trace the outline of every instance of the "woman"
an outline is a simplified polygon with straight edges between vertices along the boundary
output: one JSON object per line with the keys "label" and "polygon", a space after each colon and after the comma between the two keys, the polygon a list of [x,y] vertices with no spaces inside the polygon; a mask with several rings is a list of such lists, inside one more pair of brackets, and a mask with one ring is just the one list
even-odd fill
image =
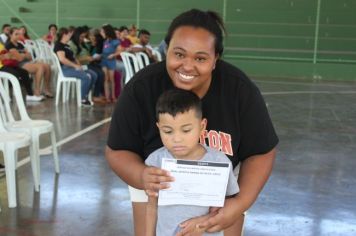
{"label": "woman", "polygon": [[118,50],[120,43],[116,38],[115,31],[111,25],[104,25],[101,29],[100,33],[104,39],[104,43],[101,58],[101,65],[105,75],[104,88],[105,97],[107,102],[116,102],[115,90],[114,71],[116,67],[116,58],[120,53]]}
{"label": "woman", "polygon": [[1,42],[0,45],[0,71],[6,72],[11,74],[15,76],[19,81],[20,85],[26,90],[26,101],[30,101],[39,102],[45,99],[41,96],[36,96],[33,94],[32,85],[32,81],[29,76],[28,72],[24,69],[18,67],[18,62],[15,60],[11,58],[11,56],[5,48],[3,44]]}
{"label": "woman", "polygon": [[[200,141],[225,153],[232,162],[236,172],[240,170],[238,177],[240,192],[236,197],[226,199],[224,207],[214,211],[209,215],[191,219],[189,223],[194,225],[207,232],[216,232],[224,229],[225,236],[240,236],[244,212],[253,204],[268,178],[271,172],[275,156],[275,147],[279,141],[276,135],[263,99],[258,89],[242,71],[220,59],[223,52],[223,24],[221,18],[214,12],[193,9],[180,15],[173,20],[168,30],[166,40],[168,47],[166,61],[152,65],[142,70],[135,75],[126,86],[113,113],[106,151],[106,157],[111,167],[121,179],[133,187],[146,190],[151,195],[158,190],[168,188],[167,182],[174,181],[167,172],[157,168],[145,166],[143,162],[150,153],[162,146],[155,123],[155,104],[159,96],[163,91],[175,87],[192,91],[200,97],[203,105],[203,116],[208,119],[206,131]],[[135,235],[144,235],[144,222],[145,208],[147,199],[143,191],[130,188],[130,192],[133,205]],[[192,229],[185,228],[186,222],[182,224],[184,230],[177,235],[188,235]]]}
{"label": "woman", "polygon": [[82,67],[80,63],[75,59],[73,51],[70,48],[68,44],[72,36],[72,32],[71,32],[66,28],[60,28],[58,35],[58,40],[54,46],[54,50],[61,64],[62,71],[64,76],[69,77],[74,77],[81,80],[81,97],[83,106],[91,106],[91,102],[89,101],[88,96],[90,90],[95,82],[96,77],[92,77],[90,73]]}
{"label": "woman", "polygon": [[84,41],[85,36],[87,32],[81,27],[77,27],[71,39],[68,44],[73,52],[77,60],[80,64],[88,67],[86,72],[90,73],[91,77],[94,77],[95,82],[93,91],[93,102],[97,102],[99,103],[103,102],[102,98],[100,97],[102,94],[104,79],[104,73],[102,70],[101,66],[95,63],[98,59],[91,56],[88,48]]}
{"label": "woman", "polygon": [[32,56],[19,41],[20,30],[14,27],[10,31],[10,38],[6,44],[6,48],[12,56],[12,57],[18,61],[18,66],[24,69],[35,77],[34,82],[34,96],[41,96],[41,87],[42,77],[44,80],[44,84],[43,95],[48,98],[53,98],[50,87],[51,69],[49,65],[45,63],[32,61]]}
{"label": "woman", "polygon": [[19,29],[20,34],[19,36],[19,40],[23,43],[26,41],[24,40],[29,40],[30,38],[28,34],[27,29],[25,26],[21,26]]}
{"label": "woman", "polygon": [[[131,42],[127,37],[128,37],[128,28],[125,26],[121,26],[117,31],[118,33],[116,34],[118,39],[120,40],[120,44],[118,50],[119,53],[124,52],[130,52],[131,50],[132,43]],[[125,73],[126,73],[124,64],[122,60],[121,55],[118,55],[116,59],[117,59],[116,66],[116,70],[120,71],[121,77],[122,78],[121,81],[123,83],[125,77]]]}
{"label": "woman", "polygon": [[56,41],[57,31],[57,26],[54,24],[50,24],[48,27],[48,33],[42,37],[49,45],[53,47],[53,46]]}

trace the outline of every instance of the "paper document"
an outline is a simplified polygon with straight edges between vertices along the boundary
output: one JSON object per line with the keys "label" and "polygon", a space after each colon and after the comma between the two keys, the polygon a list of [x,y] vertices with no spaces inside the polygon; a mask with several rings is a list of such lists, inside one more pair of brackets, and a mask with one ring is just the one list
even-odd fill
{"label": "paper document", "polygon": [[224,203],[230,168],[230,163],[209,162],[180,160],[163,158],[162,161],[162,168],[170,172],[175,179],[175,181],[170,183],[171,188],[159,191],[158,205],[177,205],[179,204],[184,205],[211,206],[222,207]]}

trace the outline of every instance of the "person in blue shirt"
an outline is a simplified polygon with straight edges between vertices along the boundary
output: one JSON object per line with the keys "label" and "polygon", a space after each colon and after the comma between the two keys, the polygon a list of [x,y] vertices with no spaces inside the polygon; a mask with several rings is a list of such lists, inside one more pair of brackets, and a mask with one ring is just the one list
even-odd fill
{"label": "person in blue shirt", "polygon": [[105,75],[104,85],[104,89],[105,97],[107,102],[116,102],[117,98],[115,96],[115,89],[114,72],[116,65],[116,58],[119,54],[119,50],[120,41],[116,37],[114,29],[111,25],[107,24],[107,25],[102,26],[100,33],[105,40],[103,44],[102,56],[101,65]]}

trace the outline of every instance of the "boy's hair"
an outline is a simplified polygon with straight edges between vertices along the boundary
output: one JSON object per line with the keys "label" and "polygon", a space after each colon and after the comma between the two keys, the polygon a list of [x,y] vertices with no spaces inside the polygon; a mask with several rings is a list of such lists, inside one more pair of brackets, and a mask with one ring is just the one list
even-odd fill
{"label": "boy's hair", "polygon": [[181,89],[176,88],[166,91],[160,95],[156,104],[156,120],[159,121],[159,115],[162,114],[167,113],[175,117],[178,113],[182,113],[187,112],[191,109],[194,109],[197,117],[200,119],[202,118],[202,106],[200,98],[193,92]]}

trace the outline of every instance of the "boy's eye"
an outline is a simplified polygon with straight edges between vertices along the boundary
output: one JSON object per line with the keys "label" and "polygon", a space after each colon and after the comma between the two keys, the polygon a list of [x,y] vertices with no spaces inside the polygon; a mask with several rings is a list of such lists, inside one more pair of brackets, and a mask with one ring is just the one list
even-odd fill
{"label": "boy's eye", "polygon": [[171,134],[173,132],[170,130],[162,130],[163,133],[167,134]]}
{"label": "boy's eye", "polygon": [[191,130],[191,129],[187,129],[182,131],[185,133],[189,133]]}

